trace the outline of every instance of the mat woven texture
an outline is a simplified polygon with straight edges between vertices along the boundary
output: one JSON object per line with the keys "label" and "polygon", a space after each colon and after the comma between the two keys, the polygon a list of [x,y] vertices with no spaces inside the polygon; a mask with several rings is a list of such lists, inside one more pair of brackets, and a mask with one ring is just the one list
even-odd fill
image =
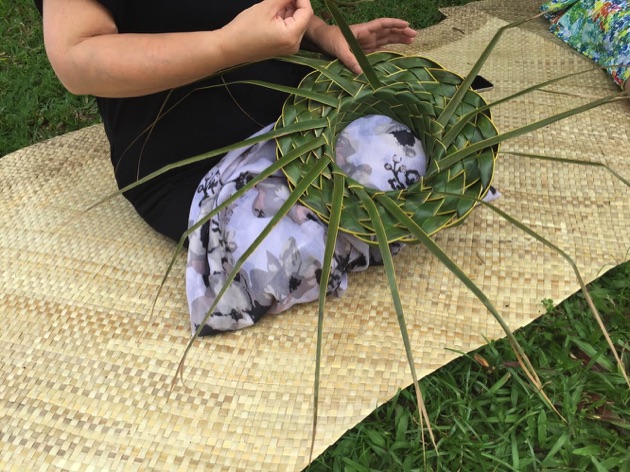
{"label": "mat woven texture", "polygon": [[[185,259],[182,255],[157,304],[156,316],[150,322],[148,312],[175,245],[152,232],[121,197],[86,213],[83,209],[115,188],[103,128],[95,126],[21,150],[0,160],[0,346],[0,470],[299,470],[307,464],[311,425],[317,306],[312,304],[264,319],[252,329],[200,340],[189,356],[184,385],[177,384],[169,401],[166,396],[189,334],[184,278]],[[319,427],[315,453],[319,453],[411,381],[383,269],[371,268],[365,273],[351,275],[347,296],[329,300],[326,319]],[[504,194],[498,205],[574,255],[586,279],[592,280],[604,266],[625,260],[630,243],[630,191],[601,169],[536,161],[501,154],[494,183]],[[541,299],[563,300],[579,288],[569,267],[557,256],[486,209],[476,209],[464,225],[440,232],[435,239],[492,299],[514,330],[542,314]],[[396,260],[397,274],[419,372],[425,376],[457,356],[454,351],[468,351],[504,334],[486,310],[453,276],[420,247],[408,247]],[[626,102],[606,106],[505,144],[502,149],[535,152],[606,162],[627,178],[630,174],[630,105]],[[494,32],[508,21],[536,13],[537,3],[530,0],[487,1],[445,11],[448,17],[442,24],[426,29],[406,52],[427,55],[450,69],[465,75]],[[490,101],[560,74],[591,66],[548,33],[543,19],[507,32],[481,73],[497,85],[486,96]],[[498,128],[504,131],[585,101],[574,96],[536,93],[493,111]],[[617,90],[604,72],[596,71],[553,86],[557,90],[603,96]]]}

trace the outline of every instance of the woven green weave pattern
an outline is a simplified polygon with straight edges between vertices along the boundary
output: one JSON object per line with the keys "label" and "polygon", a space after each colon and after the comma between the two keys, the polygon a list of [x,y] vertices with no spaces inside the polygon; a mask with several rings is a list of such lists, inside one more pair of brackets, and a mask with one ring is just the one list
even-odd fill
{"label": "woven green weave pattern", "polygon": [[[459,222],[468,215],[475,201],[437,194],[443,192],[482,198],[488,190],[492,178],[498,147],[494,146],[483,148],[464,158],[446,166],[439,165],[448,157],[470,145],[498,134],[488,110],[476,112],[487,103],[479,94],[469,89],[444,127],[438,122],[438,118],[457,90],[463,79],[431,60],[416,56],[411,57],[389,52],[379,52],[367,56],[383,86],[374,90],[363,74],[357,77],[338,61],[331,61],[325,72],[315,71],[307,75],[299,87],[336,98],[337,105],[324,104],[314,99],[291,95],[285,104],[282,115],[276,124],[276,129],[295,123],[320,118],[328,120],[326,126],[288,135],[277,139],[279,158],[301,145],[321,135],[325,136],[326,144],[302,156],[283,169],[292,188],[312,167],[318,159],[328,159],[328,167],[302,197],[300,201],[328,222],[332,202],[332,177],[334,173],[344,173],[334,162],[336,139],[343,129],[354,120],[370,114],[386,115],[410,128],[423,144],[428,160],[427,174],[423,179],[403,190],[384,192],[429,235]],[[417,242],[416,238],[383,208],[375,198],[381,191],[365,187],[346,176],[340,229],[370,243],[375,244],[375,233],[366,210],[355,192],[356,188],[363,188],[376,204],[385,226],[389,243],[399,241],[409,243]],[[461,118],[470,113],[470,118],[464,126],[453,127]]]}

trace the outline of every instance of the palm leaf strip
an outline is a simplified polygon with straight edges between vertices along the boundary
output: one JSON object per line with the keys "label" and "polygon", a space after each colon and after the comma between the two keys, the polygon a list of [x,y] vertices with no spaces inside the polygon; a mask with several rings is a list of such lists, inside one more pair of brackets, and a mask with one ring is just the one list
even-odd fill
{"label": "palm leaf strip", "polygon": [[314,451],[317,427],[319,399],[319,391],[321,367],[323,334],[325,307],[327,292],[339,228],[339,224],[342,211],[343,192],[345,184],[345,175],[341,173],[335,173],[334,176],[332,205],[331,210],[331,217],[328,225],[327,236],[319,289],[319,303],[317,333],[316,356],[316,367],[314,381],[313,416],[312,425],[311,445],[309,455],[309,462],[312,462],[312,456]]}
{"label": "palm leaf strip", "polygon": [[354,190],[365,206],[369,214],[376,231],[379,244],[379,248],[385,270],[387,276],[398,321],[408,362],[410,369],[419,409],[421,426],[423,421],[426,420],[429,434],[432,442],[437,451],[437,444],[432,429],[419,384],[414,362],[412,349],[407,328],[402,305],[395,275],[395,270],[393,260],[387,240],[387,236],[382,219],[374,202],[362,188],[358,188]]}
{"label": "palm leaf strip", "polygon": [[[390,199],[385,196],[380,196],[379,201],[391,212],[399,218],[406,224],[410,231],[416,235],[421,243],[461,281],[483,304],[494,317],[502,328],[516,356],[518,361],[526,375],[535,387],[538,393],[553,410],[561,417],[562,417],[544,391],[540,380],[532,364],[510,329],[494,306],[486,295],[436,243],[410,218]],[[450,194],[457,198],[469,198],[464,195]]]}

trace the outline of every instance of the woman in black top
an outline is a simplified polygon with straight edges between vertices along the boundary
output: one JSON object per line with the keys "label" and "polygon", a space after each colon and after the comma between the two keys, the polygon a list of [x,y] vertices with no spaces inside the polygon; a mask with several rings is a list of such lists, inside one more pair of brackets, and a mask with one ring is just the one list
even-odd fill
{"label": "woman in black top", "polygon": [[[242,140],[278,118],[285,98],[284,94],[254,86],[234,85],[195,91],[158,122],[148,139],[137,139],[155,120],[170,90],[174,89],[166,105],[173,104],[200,87],[214,83],[219,79],[199,81],[222,69],[242,63],[257,62],[224,76],[226,81],[255,79],[296,86],[307,70],[268,58],[295,53],[303,43],[336,57],[358,74],[360,68],[337,27],[330,26],[314,15],[309,0],[266,0],[259,3],[243,0],[220,2],[145,0],[34,0],[43,15],[45,46],[52,65],[61,81],[71,93],[95,95],[111,147],[111,156],[118,185],[122,187],[170,163]],[[125,194],[142,217],[157,231],[177,240],[187,228],[190,203],[195,190],[210,167],[218,161],[212,160],[171,171]],[[363,48],[368,52],[391,43],[409,43],[416,34],[405,21],[394,19],[379,19],[351,27]]]}

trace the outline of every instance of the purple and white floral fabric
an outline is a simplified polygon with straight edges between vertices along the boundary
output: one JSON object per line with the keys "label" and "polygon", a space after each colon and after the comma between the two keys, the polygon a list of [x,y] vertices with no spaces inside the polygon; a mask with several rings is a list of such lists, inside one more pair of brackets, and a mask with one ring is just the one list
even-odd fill
{"label": "purple and white floral fabric", "polygon": [[[264,313],[279,313],[296,304],[317,301],[327,228],[312,211],[297,203],[246,261],[202,329],[202,335],[252,326]],[[260,233],[287,198],[290,192],[283,174],[277,173],[260,183],[189,236],[186,287],[193,333],[199,327],[236,262]],[[417,181],[424,175],[427,163],[422,145],[406,126],[380,115],[370,115],[352,122],[339,136],[336,147],[336,162],[349,176],[367,186],[384,190],[400,189]],[[192,202],[189,218],[190,226],[209,213],[276,160],[276,147],[272,140],[228,153],[202,180]],[[347,234],[339,233],[327,294],[341,296],[347,288],[347,272],[366,269],[371,263],[380,263],[380,255],[377,249]],[[391,248],[393,253],[399,252],[402,245],[394,244]],[[273,129],[271,125],[258,132],[263,133]]]}

